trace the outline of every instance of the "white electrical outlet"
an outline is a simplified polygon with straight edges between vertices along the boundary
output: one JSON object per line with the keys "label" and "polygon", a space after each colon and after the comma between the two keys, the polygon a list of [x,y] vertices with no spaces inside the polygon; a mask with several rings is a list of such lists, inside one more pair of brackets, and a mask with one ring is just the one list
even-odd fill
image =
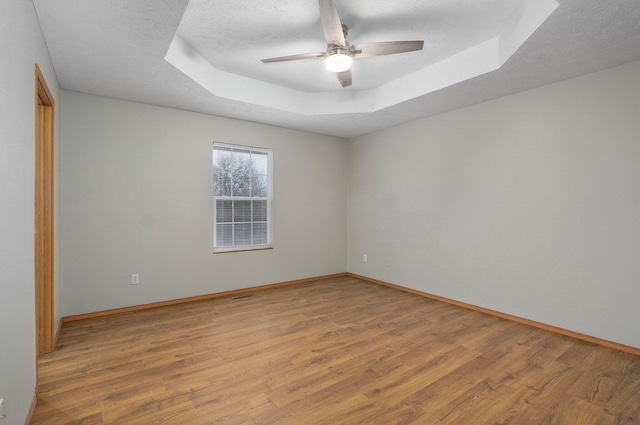
{"label": "white electrical outlet", "polygon": [[140,280],[139,279],[139,274],[136,273],[131,275],[131,283],[132,285],[136,285],[139,284]]}
{"label": "white electrical outlet", "polygon": [[2,421],[5,417],[6,419],[6,415],[4,411],[4,399],[2,398],[0,398],[0,421]]}
{"label": "white electrical outlet", "polygon": [[368,260],[367,254],[363,254],[362,259],[363,262],[367,262]]}

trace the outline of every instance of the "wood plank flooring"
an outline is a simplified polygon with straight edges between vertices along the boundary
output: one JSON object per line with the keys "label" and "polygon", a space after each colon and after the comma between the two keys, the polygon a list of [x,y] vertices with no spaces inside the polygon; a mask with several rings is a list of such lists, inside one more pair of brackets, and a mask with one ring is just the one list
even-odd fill
{"label": "wood plank flooring", "polygon": [[250,296],[210,300],[64,324],[55,352],[40,356],[40,396],[31,425],[163,424],[312,425],[322,424],[377,425],[421,424],[504,425],[640,425],[640,357],[352,278],[346,277],[258,292]]}

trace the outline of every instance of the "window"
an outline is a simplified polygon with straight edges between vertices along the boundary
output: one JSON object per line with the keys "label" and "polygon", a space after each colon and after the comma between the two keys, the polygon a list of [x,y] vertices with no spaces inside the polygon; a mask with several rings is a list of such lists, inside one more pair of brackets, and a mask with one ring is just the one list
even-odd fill
{"label": "window", "polygon": [[270,248],[272,244],[271,225],[272,176],[272,151],[264,149],[214,143],[213,148],[214,245],[214,252],[218,252]]}

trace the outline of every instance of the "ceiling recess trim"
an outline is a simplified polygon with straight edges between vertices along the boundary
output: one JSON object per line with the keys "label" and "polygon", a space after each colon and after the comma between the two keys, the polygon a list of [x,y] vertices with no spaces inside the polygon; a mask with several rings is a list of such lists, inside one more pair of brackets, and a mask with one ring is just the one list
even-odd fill
{"label": "ceiling recess trim", "polygon": [[320,115],[366,113],[374,112],[427,94],[498,69],[510,58],[553,12],[559,6],[555,0],[525,0],[517,13],[499,35],[424,68],[373,89],[363,90],[344,90],[325,92],[304,92],[217,69],[184,40],[177,31],[165,56],[166,60],[214,96],[303,115]]}

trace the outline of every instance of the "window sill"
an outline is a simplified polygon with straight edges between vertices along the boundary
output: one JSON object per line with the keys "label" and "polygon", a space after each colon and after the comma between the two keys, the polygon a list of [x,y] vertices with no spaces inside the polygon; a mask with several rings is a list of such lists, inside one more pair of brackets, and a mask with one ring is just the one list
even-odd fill
{"label": "window sill", "polygon": [[265,246],[264,247],[260,247],[238,248],[233,248],[214,250],[213,253],[215,255],[219,254],[236,253],[241,252],[262,251],[267,250],[271,250],[274,248],[271,246]]}

